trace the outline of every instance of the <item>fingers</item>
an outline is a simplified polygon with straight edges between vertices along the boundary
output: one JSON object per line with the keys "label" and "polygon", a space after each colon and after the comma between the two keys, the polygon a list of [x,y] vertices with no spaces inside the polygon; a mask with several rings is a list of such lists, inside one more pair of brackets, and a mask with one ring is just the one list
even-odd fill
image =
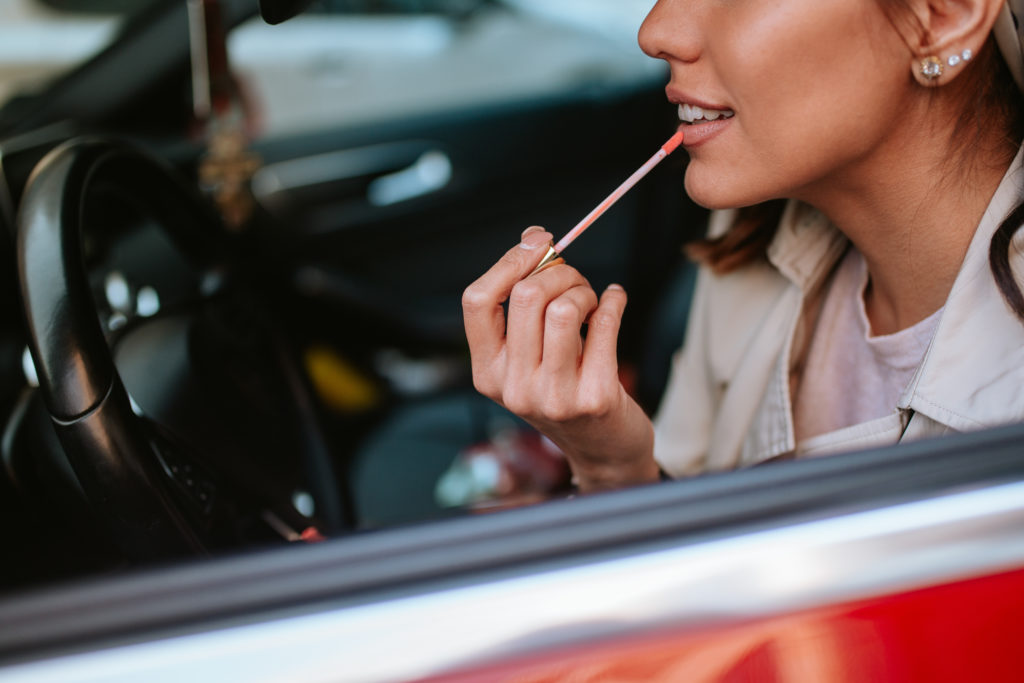
{"label": "fingers", "polygon": [[626,292],[621,286],[614,284],[608,287],[602,295],[597,307],[590,316],[582,363],[582,373],[590,375],[599,375],[603,372],[617,373],[617,341],[622,317],[627,301]]}
{"label": "fingers", "polygon": [[[579,287],[590,289],[586,280],[573,267],[557,266],[538,273],[515,284],[510,297],[507,328],[508,372],[528,377],[539,366],[545,353],[546,322],[549,308],[569,291]],[[571,334],[579,338],[579,324]],[[566,306],[581,295],[577,292]],[[564,304],[557,304],[556,311]]]}
{"label": "fingers", "polygon": [[[466,333],[471,352],[474,382],[478,390],[521,415],[572,417],[582,410],[585,414],[605,412],[617,387],[617,338],[626,301],[624,289],[612,285],[599,299],[584,277],[573,268],[561,265],[530,275],[545,253],[552,236],[539,227],[524,231],[521,243],[507,252],[496,264],[464,292],[463,303]],[[587,341],[581,337],[581,328],[589,320]],[[501,304],[508,300],[507,320]],[[593,407],[579,404],[585,398]]]}
{"label": "fingers", "polygon": [[545,312],[542,366],[545,373],[557,381],[564,381],[568,375],[575,375],[579,371],[583,345],[580,330],[585,320],[598,305],[598,297],[589,285],[577,285],[567,291],[549,304]]}
{"label": "fingers", "polygon": [[474,362],[487,362],[499,354],[504,345],[505,323],[502,303],[508,299],[514,285],[528,275],[543,257],[552,236],[541,228],[533,227],[524,232],[520,244],[512,248],[488,271],[465,290],[462,301],[465,329],[470,348],[473,352]]}

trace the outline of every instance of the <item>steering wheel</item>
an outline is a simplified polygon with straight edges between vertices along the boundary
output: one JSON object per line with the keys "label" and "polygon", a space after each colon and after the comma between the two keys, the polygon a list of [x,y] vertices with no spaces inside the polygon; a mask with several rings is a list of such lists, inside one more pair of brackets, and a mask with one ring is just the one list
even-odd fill
{"label": "steering wheel", "polygon": [[[206,349],[234,358],[239,354],[210,341],[224,339],[225,298],[230,306],[240,299],[252,304],[256,297],[237,293],[203,296],[203,306],[217,304],[214,313],[176,313],[141,322],[122,337],[127,362],[115,357],[100,322],[83,257],[83,233],[106,202],[126,202],[157,225],[189,262],[203,269],[226,263],[230,247],[217,217],[201,198],[161,160],[129,144],[94,138],[72,140],[51,151],[37,166],[25,190],[18,212],[17,263],[31,352],[45,405],[63,448],[87,498],[128,557],[147,559],[202,553],[227,541],[242,509],[276,530],[315,531],[291,504],[291,493],[275,485],[281,470],[249,456],[262,436],[225,433],[228,411],[207,402],[210,388],[194,382],[208,368],[225,364],[195,360]],[[280,394],[280,406],[300,406],[288,418],[290,434],[299,434],[300,443],[282,450],[303,455],[305,474],[318,480],[318,512],[338,516],[329,455],[312,413],[312,399],[280,344],[248,366],[246,377],[272,376],[280,380],[268,394]],[[157,395],[164,404],[201,406],[186,420],[161,421],[138,403],[141,394]],[[134,365],[140,376],[127,384],[118,368]],[[272,323],[244,334],[273,338]],[[196,321],[221,321],[219,334]]]}

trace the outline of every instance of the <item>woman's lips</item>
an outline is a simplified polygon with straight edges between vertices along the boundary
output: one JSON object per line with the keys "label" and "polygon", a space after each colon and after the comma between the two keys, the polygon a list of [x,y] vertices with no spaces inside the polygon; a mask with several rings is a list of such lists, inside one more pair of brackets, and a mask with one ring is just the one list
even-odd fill
{"label": "woman's lips", "polygon": [[669,101],[677,105],[680,123],[679,130],[685,131],[685,147],[691,149],[708,141],[728,128],[735,116],[735,111],[727,106],[720,103],[702,99],[668,85],[666,91]]}
{"label": "woman's lips", "polygon": [[684,146],[689,149],[699,146],[718,135],[730,126],[733,121],[732,117],[727,118],[719,118],[716,120],[707,120],[694,123],[688,123],[682,122],[679,127],[680,130],[685,130]]}

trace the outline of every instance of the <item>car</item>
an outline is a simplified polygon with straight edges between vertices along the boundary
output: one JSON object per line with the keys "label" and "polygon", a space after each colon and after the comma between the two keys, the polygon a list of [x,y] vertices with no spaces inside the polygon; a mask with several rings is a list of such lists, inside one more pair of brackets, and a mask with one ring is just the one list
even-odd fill
{"label": "car", "polygon": [[[663,143],[677,123],[663,96],[665,72],[629,39],[652,2],[539,3],[460,0],[314,3],[307,13],[271,27],[253,0],[97,4],[101,17],[119,27],[93,56],[6,100],[0,112],[0,256],[9,266],[0,288],[1,518],[5,549],[0,581],[0,681],[323,680],[365,681],[578,680],[1018,680],[1024,585],[1024,424],[882,449],[789,461],[593,495],[575,495],[565,464],[544,439],[472,389],[459,306],[460,293],[532,223],[567,230]],[[568,258],[597,286],[622,281],[632,297],[620,347],[623,378],[646,410],[656,411],[671,356],[682,340],[693,273],[679,246],[702,231],[706,215],[680,189],[685,157],[673,154],[574,244]]]}

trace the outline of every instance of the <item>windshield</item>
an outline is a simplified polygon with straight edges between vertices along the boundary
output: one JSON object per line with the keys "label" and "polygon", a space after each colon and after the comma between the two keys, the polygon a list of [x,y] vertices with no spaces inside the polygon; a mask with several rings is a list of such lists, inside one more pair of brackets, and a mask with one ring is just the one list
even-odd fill
{"label": "windshield", "polygon": [[130,16],[162,0],[0,0],[0,106],[18,94],[31,94],[99,52],[113,40],[123,22]]}

